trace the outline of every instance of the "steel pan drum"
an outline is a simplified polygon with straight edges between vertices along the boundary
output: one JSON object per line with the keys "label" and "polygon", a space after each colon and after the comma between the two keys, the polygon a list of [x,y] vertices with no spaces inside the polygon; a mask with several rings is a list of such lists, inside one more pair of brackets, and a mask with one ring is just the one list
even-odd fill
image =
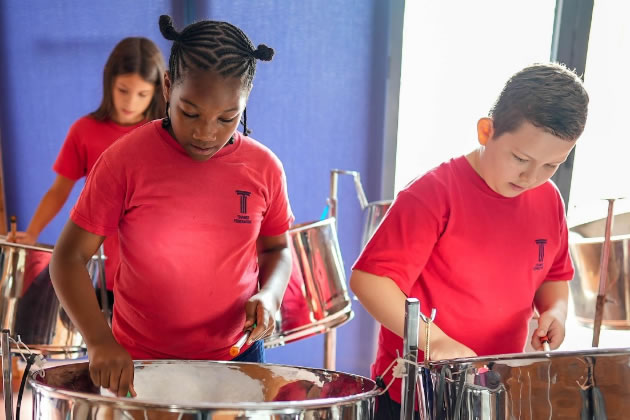
{"label": "steel pan drum", "polygon": [[365,212],[366,213],[362,238],[362,247],[363,249],[374,233],[380,224],[386,213],[392,204],[392,200],[385,200],[368,203]]}
{"label": "steel pan drum", "polygon": [[14,337],[20,336],[23,342],[36,352],[50,358],[75,358],[85,355],[84,342],[79,332],[60,305],[49,278],[47,266],[54,247],[39,244],[32,246],[7,242],[3,236],[0,240],[0,321],[2,329],[8,329]]}
{"label": "steel pan drum", "polygon": [[334,218],[329,218],[324,220],[296,225],[289,231],[293,251],[294,269],[280,309],[276,317],[276,328],[274,334],[264,341],[267,348],[289,343],[296,340],[325,332],[332,328],[338,327],[352,318],[353,314],[347,289],[344,268],[337,237]]}
{"label": "steel pan drum", "polygon": [[463,359],[434,363],[429,370],[422,370],[419,379],[425,386],[425,402],[429,408],[423,417],[430,419],[492,420],[515,419],[531,420],[550,419],[612,420],[630,418],[630,349],[593,350],[584,351],[518,354],[493,357]]}
{"label": "steel pan drum", "polygon": [[[604,240],[605,219],[601,219],[570,228],[570,251],[576,270],[574,278],[570,283],[571,296],[576,318],[582,325],[592,326],[593,322],[599,285],[601,253]],[[611,237],[606,294],[606,299],[603,312],[602,328],[626,329],[630,329],[630,212],[615,216]]]}
{"label": "steel pan drum", "polygon": [[138,396],[134,398],[119,398],[102,395],[109,393],[92,386],[87,363],[65,365],[46,369],[44,377],[32,376],[29,381],[33,389],[33,411],[35,420],[69,419],[171,419],[175,420],[220,419],[272,419],[276,420],[293,419],[372,419],[377,388],[374,382],[363,377],[323,370],[276,365],[248,363],[185,361],[136,361],[134,386]]}

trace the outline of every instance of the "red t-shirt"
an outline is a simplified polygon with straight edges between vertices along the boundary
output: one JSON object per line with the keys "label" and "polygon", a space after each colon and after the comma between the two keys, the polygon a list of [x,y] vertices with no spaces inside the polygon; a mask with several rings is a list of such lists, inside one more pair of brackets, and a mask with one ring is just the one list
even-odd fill
{"label": "red t-shirt", "polygon": [[200,162],[192,160],[157,120],[145,125],[120,139],[102,155],[88,178],[84,189],[71,215],[72,220],[82,228],[99,235],[119,233],[121,262],[115,279],[113,331],[118,342],[126,348],[134,359],[197,359],[228,360],[230,348],[240,337],[245,319],[244,304],[257,291],[258,273],[256,242],[260,235],[273,236],[286,233],[293,220],[287,196],[286,181],[281,163],[271,151],[252,139],[236,133],[234,145],[227,145],[208,161]]}
{"label": "red t-shirt", "polygon": [[[450,337],[466,345],[480,355],[522,352],[527,341],[528,322],[532,315],[534,294],[543,281],[573,279],[573,268],[568,251],[568,235],[561,196],[553,183],[549,182],[510,199],[493,192],[463,156],[441,165],[411,183],[399,193],[382,223],[352,268],[392,279],[408,297],[419,298],[422,312],[429,317],[432,307],[437,309],[435,323]],[[403,340],[387,329],[381,326],[377,356],[372,368],[373,376],[381,375],[396,356],[396,351],[403,355]],[[400,402],[400,380],[390,388],[390,397]],[[387,384],[391,378],[391,371],[384,379]]]}
{"label": "red t-shirt", "polygon": [[[85,116],[76,121],[71,127],[52,169],[58,174],[75,181],[87,176],[102,153],[121,136],[142,125],[146,121],[130,126],[122,126],[110,121],[100,121],[88,116]],[[112,290],[114,277],[119,261],[119,247],[117,234],[116,233],[104,240],[104,252],[107,257],[105,265],[106,275],[106,286],[108,290]]]}

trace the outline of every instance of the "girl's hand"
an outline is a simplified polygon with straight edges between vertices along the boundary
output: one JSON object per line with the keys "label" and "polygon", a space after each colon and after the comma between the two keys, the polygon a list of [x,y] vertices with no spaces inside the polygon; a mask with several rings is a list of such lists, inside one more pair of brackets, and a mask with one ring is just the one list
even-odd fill
{"label": "girl's hand", "polygon": [[248,301],[245,305],[246,319],[244,326],[244,331],[256,325],[251,333],[247,343],[249,345],[260,339],[270,336],[275,331],[275,317],[278,307],[274,304],[274,300],[270,293],[263,290],[253,296]]}
{"label": "girl's hand", "polygon": [[543,347],[541,340],[542,337],[547,336],[549,341],[549,345],[552,350],[556,349],[563,343],[565,336],[565,317],[563,313],[552,310],[550,310],[541,314],[538,320],[538,327],[532,335],[531,344],[534,349],[538,351],[542,351]]}
{"label": "girl's hand", "polygon": [[131,357],[127,351],[115,341],[112,336],[112,338],[103,343],[88,345],[89,369],[92,382],[98,387],[107,388],[113,393],[120,397],[128,396],[128,392],[135,398],[136,393],[133,387],[134,367]]}
{"label": "girl's hand", "polygon": [[21,244],[29,245],[33,245],[37,242],[37,237],[27,232],[17,231],[14,236],[10,231],[7,237],[7,242],[13,242]]}
{"label": "girl's hand", "polygon": [[472,349],[456,341],[445,334],[441,334],[440,336],[430,340],[430,360],[433,361],[445,360],[459,358],[477,357],[477,354]]}

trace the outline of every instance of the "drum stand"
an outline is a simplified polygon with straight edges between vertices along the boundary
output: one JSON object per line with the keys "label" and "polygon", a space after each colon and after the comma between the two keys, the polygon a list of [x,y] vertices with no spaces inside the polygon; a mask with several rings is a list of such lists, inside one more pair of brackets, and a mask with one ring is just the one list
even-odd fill
{"label": "drum stand", "polygon": [[404,353],[404,358],[410,362],[405,364],[405,374],[402,378],[401,395],[401,409],[400,420],[413,420],[415,411],[417,375],[418,373],[417,361],[418,353],[418,334],[420,318],[420,303],[418,299],[414,298],[407,298],[405,310],[405,323],[403,347]]}
{"label": "drum stand", "polygon": [[603,313],[606,297],[606,292],[608,271],[608,267],[610,251],[611,234],[614,216],[613,209],[615,198],[607,199],[608,203],[608,212],[606,221],[604,242],[602,246],[602,250],[600,262],[600,275],[594,320],[592,347],[598,347],[599,345],[600,331],[603,318]]}
{"label": "drum stand", "polygon": [[[401,393],[401,405],[400,420],[415,420],[416,394],[418,398],[419,416],[421,420],[432,420],[431,403],[427,397],[429,394],[425,388],[431,387],[429,367],[430,341],[429,333],[436,314],[436,309],[432,309],[430,317],[425,316],[420,310],[420,301],[415,298],[407,298],[405,304],[405,322],[403,348],[404,354],[404,372],[402,376]],[[418,355],[418,349],[420,319],[425,325],[424,367],[417,364]],[[430,379],[427,381],[423,380],[418,383],[418,377]]]}
{"label": "drum stand", "polygon": [[13,403],[12,380],[12,365],[10,344],[9,337],[9,330],[2,330],[0,342],[1,346],[2,364],[2,379],[5,413],[5,419],[9,420],[13,420]]}
{"label": "drum stand", "polygon": [[[336,224],[338,209],[338,175],[351,175],[354,179],[362,210],[366,204],[368,203],[360,183],[359,173],[355,171],[349,171],[345,170],[333,169],[330,174],[330,194],[328,200],[328,216],[335,219],[335,224]],[[324,358],[324,367],[328,370],[335,370],[336,366],[336,329],[331,329],[325,333]]]}

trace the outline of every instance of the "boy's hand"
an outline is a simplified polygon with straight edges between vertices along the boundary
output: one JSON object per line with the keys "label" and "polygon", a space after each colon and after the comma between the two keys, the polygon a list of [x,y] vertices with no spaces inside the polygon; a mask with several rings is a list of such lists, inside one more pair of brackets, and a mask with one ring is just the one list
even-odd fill
{"label": "boy's hand", "polygon": [[127,396],[128,392],[135,398],[136,394],[133,388],[134,367],[132,359],[128,352],[113,339],[103,343],[88,345],[89,369],[91,378],[96,387],[101,386],[108,389],[113,393],[120,397]]}
{"label": "boy's hand", "polygon": [[275,315],[278,309],[274,302],[275,301],[271,293],[262,290],[249,299],[245,305],[246,319],[244,326],[244,331],[256,324],[249,337],[247,344],[251,344],[272,334],[275,328]]}
{"label": "boy's hand", "polygon": [[533,332],[531,343],[532,347],[537,351],[542,351],[543,347],[541,341],[541,337],[548,336],[550,348],[553,350],[557,349],[562,343],[565,337],[565,317],[558,311],[550,310],[541,314],[538,320],[538,328]]}
{"label": "boy's hand", "polygon": [[441,334],[441,336],[430,340],[430,360],[433,361],[445,360],[459,358],[476,357],[477,355],[472,349],[456,341],[445,334]]}

